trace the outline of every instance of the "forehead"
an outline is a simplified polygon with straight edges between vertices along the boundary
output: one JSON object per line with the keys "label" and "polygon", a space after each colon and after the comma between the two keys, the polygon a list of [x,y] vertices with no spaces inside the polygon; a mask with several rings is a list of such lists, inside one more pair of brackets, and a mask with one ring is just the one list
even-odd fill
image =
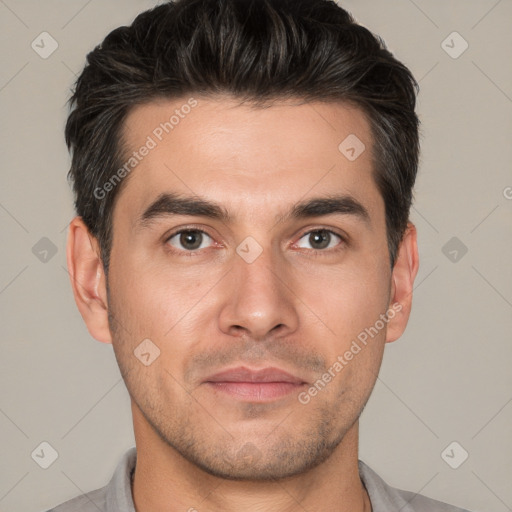
{"label": "forehead", "polygon": [[127,166],[129,175],[119,201],[125,214],[136,214],[163,192],[176,192],[212,199],[223,204],[232,211],[252,215],[274,214],[289,204],[310,195],[318,196],[335,192],[351,194],[366,206],[371,214],[384,207],[373,180],[373,144],[369,123],[361,110],[351,105],[319,102],[300,104],[296,101],[279,101],[265,108],[243,105],[231,98],[204,98],[197,96],[168,101],[157,101],[136,107],[127,116],[122,134],[126,160],[131,159],[134,166]]}

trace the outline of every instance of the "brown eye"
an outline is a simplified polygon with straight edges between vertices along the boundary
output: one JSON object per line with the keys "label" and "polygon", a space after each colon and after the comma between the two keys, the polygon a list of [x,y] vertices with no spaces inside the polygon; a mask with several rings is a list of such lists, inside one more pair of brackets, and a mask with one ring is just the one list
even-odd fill
{"label": "brown eye", "polygon": [[199,230],[183,230],[173,234],[173,235],[168,238],[167,242],[173,247],[179,250],[191,251],[195,251],[199,249],[205,248],[205,239],[212,239],[209,235],[203,231]]}
{"label": "brown eye", "polygon": [[337,245],[336,240],[343,241],[342,237],[332,231],[324,229],[314,230],[307,233],[302,236],[301,240],[305,239],[306,243],[310,244],[310,247],[306,247],[300,243],[297,245],[300,247],[315,250],[321,250],[333,248]]}

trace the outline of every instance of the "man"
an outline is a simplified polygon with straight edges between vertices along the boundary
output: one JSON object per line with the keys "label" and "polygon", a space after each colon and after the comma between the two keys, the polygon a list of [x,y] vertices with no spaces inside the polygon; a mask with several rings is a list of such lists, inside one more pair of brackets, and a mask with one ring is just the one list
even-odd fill
{"label": "man", "polygon": [[358,458],[358,419],[374,387],[386,343],[398,339],[407,327],[418,264],[416,229],[408,219],[418,162],[418,120],[414,110],[417,84],[408,69],[386,50],[383,43],[329,0],[176,0],[139,15],[131,26],[115,29],[92,53],[76,85],[65,135],[73,155],[71,171],[78,215],[70,225],[67,254],[74,296],[92,337],[112,345],[131,399],[136,447],[124,456],[108,486],[60,505],[55,511],[161,512],[182,511],[458,511],[462,510],[410,492],[393,489]]}

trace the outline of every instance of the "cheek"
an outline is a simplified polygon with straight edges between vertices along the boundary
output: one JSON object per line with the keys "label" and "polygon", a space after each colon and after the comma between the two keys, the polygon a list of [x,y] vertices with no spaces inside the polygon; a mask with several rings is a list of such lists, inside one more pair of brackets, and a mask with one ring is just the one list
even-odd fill
{"label": "cheek", "polygon": [[[114,246],[112,251],[109,281],[112,294],[115,298],[117,313],[122,315],[136,329],[138,325],[143,329],[156,326],[167,320],[167,312],[175,310],[179,298],[182,294],[183,278],[179,275],[171,275],[155,257],[148,257],[140,250],[131,250],[125,242],[128,238],[123,239],[119,236],[118,244]],[[155,325],[155,319],[160,320]]]}
{"label": "cheek", "polygon": [[389,282],[383,273],[367,267],[363,268],[342,269],[332,272],[321,281],[316,280],[308,281],[312,284],[316,282],[315,286],[304,287],[304,293],[309,288],[309,296],[304,302],[309,305],[326,327],[327,332],[342,344],[370,326],[374,325],[380,314],[385,313],[388,307]]}
{"label": "cheek", "polygon": [[184,357],[193,350],[197,341],[206,330],[208,319],[212,319],[212,298],[214,294],[206,294],[218,280],[215,274],[190,268],[178,270],[155,258],[142,262],[131,256],[123,261],[113,259],[110,278],[112,310],[122,327],[116,333],[118,343],[122,340],[121,350],[128,356],[142,340],[148,338],[156,344],[160,351],[159,360],[169,369],[176,369]]}

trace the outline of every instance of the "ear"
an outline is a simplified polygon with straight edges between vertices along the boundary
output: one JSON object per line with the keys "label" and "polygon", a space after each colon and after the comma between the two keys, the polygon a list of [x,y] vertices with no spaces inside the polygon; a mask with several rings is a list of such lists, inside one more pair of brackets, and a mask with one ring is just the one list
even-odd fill
{"label": "ear", "polygon": [[106,288],[106,280],[100,254],[99,245],[95,237],[91,235],[81,217],[75,217],[71,222],[69,227],[67,245],[67,264],[74,296],[77,306],[85,322],[89,332],[96,340],[106,343],[112,342],[108,321],[108,308]]}
{"label": "ear", "polygon": [[392,281],[392,285],[390,297],[389,312],[393,311],[395,315],[388,313],[389,320],[387,326],[386,342],[392,342],[399,338],[405,330],[409,318],[412,305],[412,297],[414,281],[418,271],[419,265],[419,260],[417,242],[417,232],[413,223],[409,222],[397,252],[397,256],[391,277]]}

